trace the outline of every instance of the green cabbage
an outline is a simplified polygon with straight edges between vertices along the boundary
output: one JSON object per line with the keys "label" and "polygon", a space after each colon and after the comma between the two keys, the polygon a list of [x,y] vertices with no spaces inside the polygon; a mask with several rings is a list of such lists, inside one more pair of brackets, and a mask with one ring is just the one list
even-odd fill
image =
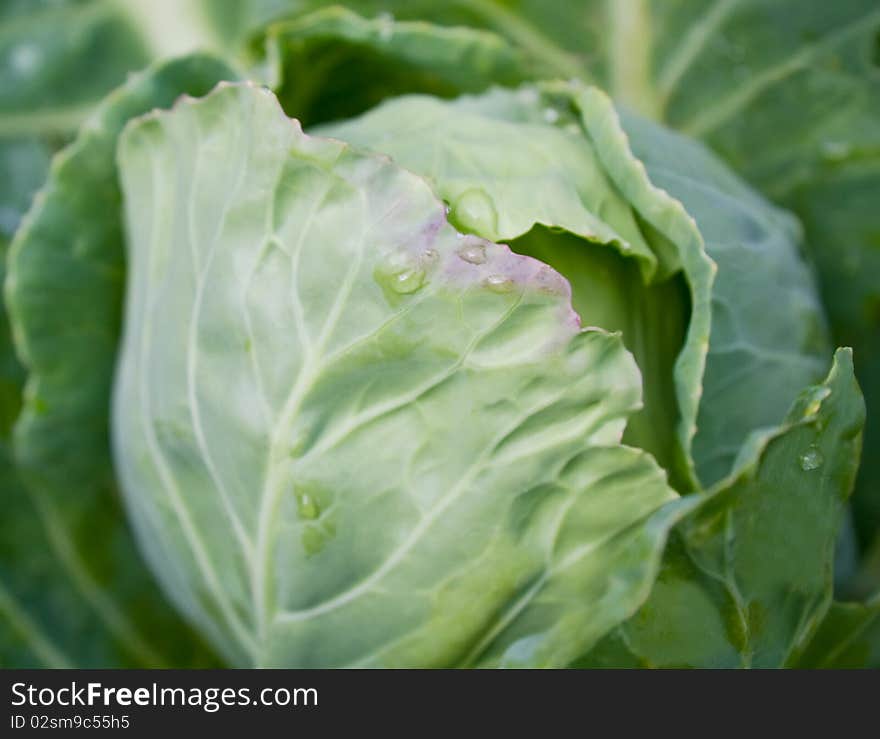
{"label": "green cabbage", "polygon": [[[468,667],[852,667],[878,664],[877,596],[845,604],[878,588],[876,488],[865,465],[852,507],[866,414],[856,375],[874,397],[872,241],[880,225],[870,195],[876,167],[877,15],[868,2],[816,3],[790,23],[758,23],[772,3],[449,3],[359,3],[343,9],[312,2],[190,0],[170,5],[92,1],[10,5],[0,40],[0,70],[0,160],[11,174],[0,188],[0,246],[8,249],[0,346],[0,659],[3,666]],[[784,1],[771,12],[793,17]]]}

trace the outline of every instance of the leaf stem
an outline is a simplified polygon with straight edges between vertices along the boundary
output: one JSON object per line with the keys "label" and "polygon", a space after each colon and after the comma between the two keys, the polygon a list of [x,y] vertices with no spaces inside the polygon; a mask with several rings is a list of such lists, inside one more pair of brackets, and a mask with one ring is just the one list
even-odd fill
{"label": "leaf stem", "polygon": [[652,33],[649,8],[644,0],[607,0],[606,7],[610,36],[608,43],[608,62],[610,89],[613,98],[636,111],[654,119],[658,117],[660,107],[651,80]]}

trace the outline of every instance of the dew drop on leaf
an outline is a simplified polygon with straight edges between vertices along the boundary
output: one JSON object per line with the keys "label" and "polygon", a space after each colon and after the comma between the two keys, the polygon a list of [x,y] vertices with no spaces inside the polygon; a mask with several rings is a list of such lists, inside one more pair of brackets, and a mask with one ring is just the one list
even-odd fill
{"label": "dew drop on leaf", "polygon": [[308,526],[302,533],[301,539],[304,551],[308,555],[313,555],[318,553],[324,548],[326,541],[326,537],[318,527]]}
{"label": "dew drop on leaf", "polygon": [[313,497],[307,493],[296,493],[297,514],[302,518],[311,520],[317,518],[320,513],[320,509],[317,503]]}
{"label": "dew drop on leaf", "polygon": [[423,286],[425,279],[425,272],[419,269],[409,268],[390,276],[390,287],[396,292],[402,294],[410,294],[415,292]]}
{"label": "dew drop on leaf", "polygon": [[805,471],[812,471],[821,467],[824,462],[824,457],[820,449],[814,445],[810,445],[799,457],[799,463],[801,468]]}
{"label": "dew drop on leaf", "polygon": [[487,288],[493,292],[500,293],[505,293],[510,292],[513,288],[513,281],[510,279],[502,275],[491,275],[485,279],[484,283]]}
{"label": "dew drop on leaf", "polygon": [[484,264],[487,258],[485,245],[473,241],[472,243],[467,243],[458,250],[457,255],[464,261],[476,265]]}
{"label": "dew drop on leaf", "polygon": [[331,518],[320,522],[310,522],[303,527],[301,538],[301,542],[304,550],[307,556],[311,556],[321,552],[336,535],[336,524]]}
{"label": "dew drop on leaf", "polygon": [[454,203],[450,219],[462,230],[487,238],[495,238],[497,227],[497,213],[493,201],[482,188],[471,188],[462,193]]}

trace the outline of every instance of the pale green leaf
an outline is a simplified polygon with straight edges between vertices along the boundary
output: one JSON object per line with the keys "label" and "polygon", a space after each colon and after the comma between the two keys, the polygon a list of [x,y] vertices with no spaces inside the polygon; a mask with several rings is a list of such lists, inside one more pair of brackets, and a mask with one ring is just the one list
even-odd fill
{"label": "pale green leaf", "polygon": [[456,233],[426,182],[383,157],[361,152],[335,140],[305,136],[267,91],[246,85],[226,85],[207,98],[146,117],[127,129],[119,147],[130,254],[125,336],[115,392],[113,438],[119,474],[142,547],[169,594],[233,664],[290,667],[343,666],[564,665],[637,607],[649,589],[668,527],[693,503],[677,501],[662,472],[644,452],[619,445],[626,418],[640,403],[639,373],[618,337],[597,329],[580,331],[565,281],[546,265],[482,239]]}

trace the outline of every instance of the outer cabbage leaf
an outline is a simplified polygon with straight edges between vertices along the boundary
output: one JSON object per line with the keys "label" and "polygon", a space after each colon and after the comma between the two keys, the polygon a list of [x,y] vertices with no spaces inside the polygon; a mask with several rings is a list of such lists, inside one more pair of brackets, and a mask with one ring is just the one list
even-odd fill
{"label": "outer cabbage leaf", "polygon": [[[26,614],[19,608],[6,585],[10,578],[18,576],[9,564],[18,558],[8,551],[15,548],[9,544],[18,536],[32,538],[33,530],[21,531],[23,520],[33,519],[30,511],[16,516],[15,507],[29,504],[21,488],[13,467],[10,440],[12,425],[20,409],[23,372],[15,356],[4,306],[0,306],[0,502],[5,512],[2,523],[11,522],[8,532],[3,525],[0,540],[0,612],[6,628],[0,634],[0,663],[4,666],[33,663],[49,666],[63,666],[69,663],[47,636],[32,624]],[[7,245],[33,193],[41,183],[48,167],[48,154],[40,142],[30,138],[7,140],[0,144],[0,169],[10,174],[0,185],[0,277],[5,276],[5,261]],[[27,657],[18,657],[17,649],[27,653]],[[31,568],[22,574],[26,578],[31,575]]]}
{"label": "outer cabbage leaf", "polygon": [[775,208],[720,163],[701,145],[634,116],[625,116],[624,123],[635,155],[643,162],[652,181],[682,202],[699,227],[708,253],[719,268],[712,289],[712,329],[693,451],[700,479],[708,487],[729,473],[743,442],[753,430],[778,424],[795,398],[796,390],[822,379],[830,351],[823,311],[813,273],[803,258],[800,228],[788,214]]}
{"label": "outer cabbage leaf", "polygon": [[56,140],[73,134],[80,123],[88,117],[105,95],[125,80],[127,75],[157,60],[163,60],[193,52],[210,51],[223,55],[231,64],[244,59],[244,41],[251,32],[277,16],[302,9],[308,3],[285,0],[149,0],[4,0],[0,12],[0,136],[21,135],[46,135]]}
{"label": "outer cabbage leaf", "polygon": [[422,22],[400,22],[387,15],[366,19],[345,8],[333,6],[293,19],[272,24],[251,43],[257,51],[266,55],[267,79],[288,114],[295,116],[305,125],[349,117],[367,110],[386,98],[402,93],[425,92],[450,97],[464,91],[479,91],[494,83],[517,84],[533,71],[519,53],[502,38],[490,32],[463,27],[444,27]]}
{"label": "outer cabbage leaf", "polygon": [[[603,0],[586,0],[576,3],[539,0],[457,0],[441,3],[430,0],[353,0],[345,4],[364,14],[387,14],[403,20],[429,20],[445,25],[455,25],[489,29],[508,39],[519,48],[529,61],[535,78],[578,78],[589,81],[592,72],[602,73],[606,61],[598,54],[608,35],[605,11],[614,11],[616,5],[629,5],[628,1],[607,3]],[[311,2],[310,7],[327,3]]]}
{"label": "outer cabbage leaf", "polygon": [[[123,264],[121,200],[115,174],[115,146],[119,131],[130,117],[173,102],[181,93],[201,94],[232,72],[212,58],[197,56],[168,64],[133,78],[108,98],[69,147],[54,158],[49,178],[11,245],[6,295],[18,351],[28,374],[24,405],[15,427],[14,453],[28,492],[10,478],[4,489],[5,506],[2,563],[5,617],[12,628],[3,646],[2,661],[11,666],[34,666],[47,662],[99,667],[206,664],[206,658],[198,640],[185,630],[161,597],[136,552],[117,497],[109,453],[108,420],[113,368],[120,322]],[[46,649],[48,633],[57,643]]]}
{"label": "outer cabbage leaf", "polygon": [[880,668],[880,593],[863,603],[833,603],[816,633],[805,649],[795,659],[792,666],[803,669],[829,669]]}
{"label": "outer cabbage leaf", "polygon": [[361,152],[337,141],[305,136],[269,92],[247,85],[225,85],[204,99],[146,117],[127,129],[119,145],[130,253],[125,335],[115,391],[112,439],[126,501],[142,547],[173,600],[233,664],[271,666],[563,666],[639,605],[649,591],[667,528],[695,502],[678,500],[646,453],[619,444],[627,417],[639,405],[639,372],[617,336],[595,329],[581,332],[566,282],[548,266],[487,241],[455,232],[426,182],[383,157]]}
{"label": "outer cabbage leaf", "polygon": [[25,487],[18,476],[6,444],[0,440],[0,503],[4,507],[0,527],[0,664],[3,668],[214,667],[216,662],[199,637],[186,628],[164,602],[136,554],[116,500],[108,494],[55,505]]}
{"label": "outer cabbage leaf", "polygon": [[702,504],[676,527],[650,597],[632,619],[616,629],[576,666],[586,667],[782,667],[793,663],[819,625],[830,603],[834,542],[857,469],[865,409],[854,375],[850,350],[838,350],[826,382],[803,391],[784,424],[777,429],[755,433],[744,447],[732,474],[701,498]]}
{"label": "outer cabbage leaf", "polygon": [[[11,240],[24,214],[29,207],[34,192],[43,184],[48,168],[51,151],[38,138],[31,136],[0,139],[0,168],[6,175],[0,183],[0,244],[5,248]],[[6,264],[4,259],[0,267]]]}
{"label": "outer cabbage leaf", "polygon": [[[697,428],[693,452],[701,482],[712,483],[727,473],[746,436],[755,429],[779,423],[800,387],[820,379],[829,349],[813,279],[798,249],[798,231],[790,218],[770,205],[697,144],[631,115],[624,118],[625,137],[611,108],[599,93],[578,89],[547,86],[543,96],[528,87],[515,92],[497,90],[480,97],[464,97],[449,103],[419,96],[391,101],[359,119],[319,129],[390,154],[404,165],[427,176],[452,208],[451,216],[460,227],[489,238],[518,238],[511,245],[556,267],[572,282],[575,307],[588,323],[619,330],[638,361],[645,382],[646,410],[630,423],[628,440],[649,450],[668,467],[673,456],[667,445],[677,422],[684,455]],[[528,230],[536,223],[563,229],[584,239],[633,247],[624,253],[641,262],[641,274],[665,276],[682,266],[692,289],[689,303],[668,281],[645,285],[638,271],[607,251],[562,234]],[[721,266],[714,283],[701,247]],[[676,196],[695,219],[699,235],[680,207],[665,194]],[[707,367],[702,375],[702,355],[708,342]],[[628,147],[646,166],[650,183]]]}
{"label": "outer cabbage leaf", "polygon": [[[872,419],[880,416],[880,289],[877,277],[880,262],[880,215],[875,205],[880,186],[880,7],[872,0],[803,3],[796,0],[764,0],[760,2],[727,2],[686,4],[676,13],[661,2],[653,3],[650,13],[662,30],[653,46],[662,106],[658,113],[672,126],[706,141],[740,172],[776,201],[792,208],[806,226],[806,242],[815,261],[836,342],[854,347],[857,369]],[[866,430],[866,450],[854,501],[856,525],[865,545],[880,531],[880,429],[870,422]]]}
{"label": "outer cabbage leaf", "polygon": [[[32,137],[0,139],[0,170],[8,174],[0,183],[0,282],[5,278],[8,245],[24,213],[28,209],[33,194],[42,183],[48,170],[49,156],[47,149],[39,140]],[[11,428],[21,405],[22,370],[15,356],[4,304],[0,304],[0,445],[8,444]]]}
{"label": "outer cabbage leaf", "polygon": [[[880,217],[877,210],[877,194],[880,190],[880,158],[860,163],[854,162],[830,169],[827,173],[794,193],[789,201],[801,216],[811,243],[835,339],[854,348],[857,371],[864,391],[870,419],[866,426],[865,447],[853,503],[855,524],[866,549],[862,580],[870,591],[880,587],[880,422],[880,326]],[[871,541],[874,549],[867,549]]]}

